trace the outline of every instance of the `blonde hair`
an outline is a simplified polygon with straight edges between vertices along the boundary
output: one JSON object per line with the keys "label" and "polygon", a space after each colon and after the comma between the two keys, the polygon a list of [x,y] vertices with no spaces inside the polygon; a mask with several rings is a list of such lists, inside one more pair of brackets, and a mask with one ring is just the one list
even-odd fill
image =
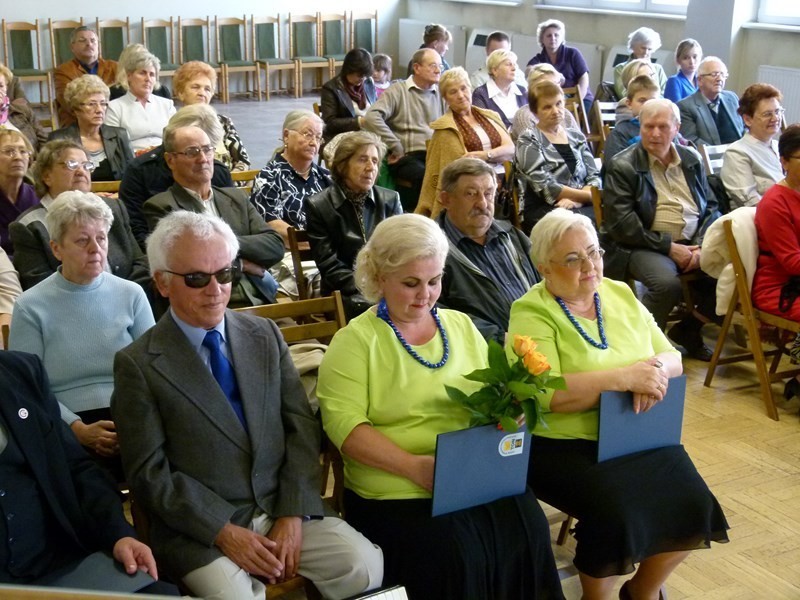
{"label": "blonde hair", "polygon": [[392,273],[412,261],[436,257],[444,265],[448,250],[448,242],[440,226],[432,219],[416,214],[409,213],[390,217],[377,225],[368,241],[358,253],[355,265],[355,278],[357,287],[369,302],[377,302],[381,297],[380,280],[381,276]]}
{"label": "blonde hair", "polygon": [[441,96],[444,97],[448,89],[453,86],[462,84],[466,84],[471,94],[472,86],[467,71],[462,67],[454,67],[441,74],[439,82],[439,88]]}
{"label": "blonde hair", "polygon": [[556,75],[559,79],[558,85],[563,85],[565,82],[565,77],[552,65],[548,63],[540,63],[533,66],[530,70],[527,76],[527,83],[529,88],[536,84],[540,79],[548,75]]}
{"label": "blonde hair", "polygon": [[110,96],[110,92],[109,88],[101,78],[96,75],[85,74],[69,82],[64,91],[64,101],[73,113],[78,109],[88,96],[98,93],[102,94],[108,103]]}
{"label": "blonde hair", "polygon": [[518,57],[513,51],[504,49],[496,49],[487,57],[486,64],[487,71],[493,78],[493,71],[498,68],[501,64],[507,60],[509,60],[515,65],[516,65]]}

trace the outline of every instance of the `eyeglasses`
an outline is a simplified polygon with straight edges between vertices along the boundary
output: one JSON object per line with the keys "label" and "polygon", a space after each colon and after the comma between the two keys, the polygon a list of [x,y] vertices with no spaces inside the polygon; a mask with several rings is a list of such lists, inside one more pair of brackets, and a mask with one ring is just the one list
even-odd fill
{"label": "eyeglasses", "polygon": [[67,160],[57,163],[66,167],[68,170],[73,171],[77,170],[78,168],[82,168],[86,171],[90,173],[94,171],[97,167],[90,161],[85,161]]}
{"label": "eyeglasses", "polygon": [[423,65],[427,68],[441,71],[443,67],[443,65],[444,64],[436,62],[438,63],[428,63],[427,65]]}
{"label": "eyeglasses", "polygon": [[17,155],[24,158],[32,156],[32,152],[26,149],[15,148],[11,147],[0,149],[0,153],[9,158],[15,158]]}
{"label": "eyeglasses", "polygon": [[720,71],[713,71],[715,72],[703,73],[705,74],[700,74],[699,77],[711,77],[715,79],[727,79],[728,77],[728,73]]}
{"label": "eyeglasses", "polygon": [[766,111],[757,115],[764,120],[781,119],[786,112],[784,108],[779,108],[773,111]]}
{"label": "eyeglasses", "polygon": [[601,248],[599,249],[594,249],[588,252],[586,256],[580,256],[578,255],[572,256],[562,261],[551,260],[551,262],[572,270],[576,270],[580,269],[585,261],[588,261],[594,264],[596,264],[600,262],[606,251]]}
{"label": "eyeglasses", "polygon": [[208,286],[213,276],[220,285],[231,283],[238,275],[239,269],[235,266],[231,266],[220,270],[214,273],[195,272],[183,274],[167,270],[165,272],[178,276],[183,278],[185,285],[190,288],[199,289]]}
{"label": "eyeglasses", "polygon": [[322,135],[318,135],[311,131],[303,131],[291,130],[299,135],[305,138],[306,142],[315,142],[318,144],[320,144],[323,138]]}
{"label": "eyeglasses", "polygon": [[202,146],[192,146],[188,147],[182,151],[172,151],[172,154],[184,155],[188,158],[192,159],[198,157],[201,153],[207,156],[212,156],[215,150],[215,147],[211,145],[206,145]]}
{"label": "eyeglasses", "polygon": [[109,103],[105,101],[96,102],[98,101],[94,101],[92,102],[81,103],[81,106],[88,109],[95,110],[99,108],[107,109]]}

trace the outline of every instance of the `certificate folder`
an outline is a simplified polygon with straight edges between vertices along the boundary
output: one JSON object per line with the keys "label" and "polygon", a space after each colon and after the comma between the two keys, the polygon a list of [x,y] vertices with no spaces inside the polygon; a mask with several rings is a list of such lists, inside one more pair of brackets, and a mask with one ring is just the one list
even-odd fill
{"label": "certificate folder", "polygon": [[494,425],[480,427],[445,433],[437,436],[433,497],[432,517],[490,502],[505,497],[523,493],[526,488],[531,439],[524,427],[514,434],[497,429]]}
{"label": "certificate folder", "polygon": [[603,392],[600,397],[598,447],[598,462],[641,451],[669,446],[680,445],[686,388],[686,375],[670,378],[665,398],[646,412],[636,414],[633,409],[633,394],[629,392]]}

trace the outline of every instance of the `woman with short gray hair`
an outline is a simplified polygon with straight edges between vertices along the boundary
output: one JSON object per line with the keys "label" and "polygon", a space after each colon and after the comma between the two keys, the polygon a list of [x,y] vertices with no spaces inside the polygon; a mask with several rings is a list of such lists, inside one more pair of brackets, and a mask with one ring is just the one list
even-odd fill
{"label": "woman with short gray hair", "polygon": [[589,114],[594,97],[589,87],[589,71],[586,61],[578,49],[566,45],[565,24],[555,19],[550,19],[539,24],[537,28],[537,37],[542,49],[540,53],[532,57],[525,69],[529,72],[531,67],[538,64],[550,64],[565,77],[561,86],[565,88],[577,87],[584,101],[584,106],[587,114]]}
{"label": "woman with short gray hair", "polygon": [[308,235],[313,256],[321,275],[321,291],[324,296],[338,289],[342,294],[348,318],[353,318],[368,308],[371,304],[358,290],[355,281],[353,267],[358,252],[371,236],[378,224],[391,216],[402,213],[399,195],[395,192],[374,185],[386,147],[376,135],[364,130],[342,134],[333,159],[333,177],[335,183],[323,191],[308,198],[305,202]]}
{"label": "woman with short gray hair", "polygon": [[486,64],[489,80],[475,89],[472,94],[472,103],[477,107],[495,111],[500,117],[507,130],[510,129],[514,117],[519,108],[527,104],[527,98],[526,89],[516,83],[517,55],[510,50],[502,49],[496,49],[487,57]]}
{"label": "woman with short gray hair", "polygon": [[158,76],[161,62],[142,45],[128,46],[120,57],[118,83],[128,91],[125,95],[110,102],[106,116],[106,124],[125,128],[128,132],[134,153],[138,155],[161,143],[162,130],[176,111],[172,101],[156,95],[152,92],[159,85]]}
{"label": "woman with short gray hair", "polygon": [[87,74],[71,81],[64,90],[64,101],[76,119],[75,123],[50,133],[49,140],[69,139],[81,144],[95,168],[91,175],[92,181],[106,181],[121,180],[127,166],[133,159],[133,153],[127,130],[104,123],[109,101],[109,88],[98,76]]}
{"label": "woman with short gray hair", "polygon": [[667,82],[667,77],[662,66],[652,60],[651,55],[661,47],[661,39],[659,33],[648,27],[641,27],[630,33],[628,39],[628,47],[630,54],[627,60],[614,66],[614,89],[620,99],[625,97],[625,86],[622,80],[622,72],[629,61],[636,59],[645,59],[652,62],[652,67],[654,74],[654,79],[658,84],[663,95]]}
{"label": "woman with short gray hair", "polygon": [[118,459],[119,448],[109,406],[114,384],[113,373],[113,358],[116,352],[131,343],[154,324],[153,315],[144,292],[140,286],[115,276],[107,270],[107,256],[109,248],[109,233],[114,217],[108,205],[96,195],[79,191],[62,193],[49,207],[46,216],[48,229],[52,234],[51,244],[53,253],[61,263],[59,270],[20,296],[15,307],[9,345],[11,349],[33,353],[41,358],[55,395],[60,404],[62,419],[69,425],[79,442],[114,471],[119,481],[122,475]]}
{"label": "woman with short gray hair", "polygon": [[420,215],[406,214],[391,217],[381,222],[358,254],[355,279],[365,299],[378,304],[354,319],[334,337],[319,369],[318,390],[324,429],[345,460],[345,508],[349,522],[384,551],[384,586],[405,585],[411,599],[467,598],[563,598],[550,547],[546,518],[531,492],[433,518],[430,513],[437,434],[468,428],[470,414],[447,396],[446,384],[469,393],[479,387],[462,377],[471,371],[488,367],[486,342],[466,314],[436,307],[449,243],[438,223]]}

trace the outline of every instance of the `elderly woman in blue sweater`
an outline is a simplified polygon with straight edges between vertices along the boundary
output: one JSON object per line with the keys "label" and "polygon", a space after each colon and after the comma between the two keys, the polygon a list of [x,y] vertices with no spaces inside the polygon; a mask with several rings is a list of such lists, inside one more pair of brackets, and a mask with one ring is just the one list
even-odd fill
{"label": "elderly woman in blue sweater", "polygon": [[113,359],[116,352],[130,344],[154,324],[154,318],[142,286],[109,273],[107,263],[108,235],[113,219],[110,207],[94,194],[78,191],[61,193],[47,211],[46,219],[53,253],[62,262],[57,271],[22,294],[16,302],[9,343],[10,349],[33,353],[41,358],[60,407],[62,419],[69,425],[82,445],[100,457],[113,457],[118,454],[118,443],[109,408],[113,385]]}

